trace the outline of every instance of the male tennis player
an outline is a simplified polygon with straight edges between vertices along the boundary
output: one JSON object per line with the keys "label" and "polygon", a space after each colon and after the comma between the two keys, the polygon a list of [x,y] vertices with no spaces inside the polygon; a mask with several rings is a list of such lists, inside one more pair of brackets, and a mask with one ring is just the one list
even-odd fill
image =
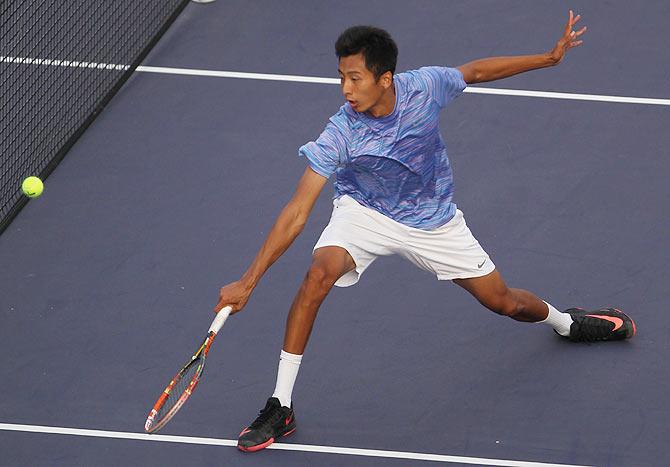
{"label": "male tennis player", "polygon": [[241,310],[264,273],[286,250],[301,231],[318,196],[330,176],[336,174],[334,205],[331,219],[314,247],[313,260],[289,312],[275,390],[257,419],[240,433],[238,447],[246,452],[260,450],[296,429],[291,395],[301,360],[319,307],[333,286],[352,286],[377,257],[398,254],[442,280],[451,280],[469,292],[486,308],[518,321],[547,323],[560,335],[575,341],[618,340],[632,337],[636,331],[633,321],[618,309],[606,308],[591,312],[573,308],[562,312],[525,290],[508,288],[490,258],[469,230],[462,213],[454,203],[452,173],[444,142],[439,131],[439,112],[464,91],[467,84],[497,80],[520,73],[559,64],[568,50],[581,44],[579,38],[587,29],[573,30],[580,17],[571,12],[564,33],[550,52],[536,55],[490,58],[471,62],[455,68],[429,67],[394,75],[398,48],[386,30],[359,25],[345,30],[335,44],[342,90],[346,102],[330,120],[317,140],[300,147],[299,154],[307,158],[308,165],[291,200],[284,207],[256,257],[241,279],[222,288],[216,310],[231,304],[234,313]]}

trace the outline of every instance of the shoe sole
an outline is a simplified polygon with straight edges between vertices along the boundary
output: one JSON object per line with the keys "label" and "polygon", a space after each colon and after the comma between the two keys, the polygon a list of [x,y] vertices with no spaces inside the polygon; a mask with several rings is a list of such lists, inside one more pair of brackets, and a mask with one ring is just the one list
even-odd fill
{"label": "shoe sole", "polygon": [[[239,450],[246,452],[254,452],[259,451],[266,448],[275,442],[275,438],[270,438],[269,440],[261,444],[257,445],[248,447],[242,446],[238,444],[237,446]],[[296,427],[291,430],[281,435],[281,437],[285,437],[291,434],[296,431],[297,427]]]}

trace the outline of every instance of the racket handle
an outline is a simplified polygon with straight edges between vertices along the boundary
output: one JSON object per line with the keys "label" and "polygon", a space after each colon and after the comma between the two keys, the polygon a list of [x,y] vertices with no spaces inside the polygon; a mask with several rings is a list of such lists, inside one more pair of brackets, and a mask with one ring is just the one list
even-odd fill
{"label": "racket handle", "polygon": [[213,321],[210,327],[208,332],[213,332],[217,334],[223,325],[230,314],[232,310],[232,306],[226,306],[219,311]]}

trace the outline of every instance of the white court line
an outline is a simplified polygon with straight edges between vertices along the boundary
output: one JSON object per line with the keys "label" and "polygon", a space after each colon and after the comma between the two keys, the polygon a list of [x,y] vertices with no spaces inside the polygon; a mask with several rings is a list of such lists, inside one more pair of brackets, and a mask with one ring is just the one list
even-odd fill
{"label": "white court line", "polygon": [[339,78],[331,78],[307,76],[257,73],[239,72],[209,70],[146,66],[138,66],[136,71],[143,72],[182,75],[246,79],[277,81],[310,83],[325,84],[340,84]]}
{"label": "white court line", "polygon": [[[396,451],[365,449],[314,445],[274,443],[268,449],[335,454],[385,458],[403,459],[452,463],[470,464],[484,466],[519,467],[591,467],[566,464],[559,464],[536,462],[467,457]],[[0,430],[25,432],[122,439],[189,444],[225,446],[236,446],[238,441],[224,439],[152,434],[84,429],[31,425],[0,423]]]}
{"label": "white court line", "polygon": [[[558,99],[631,104],[670,106],[670,99],[619,96],[557,92],[478,87],[466,87],[465,93]],[[239,72],[167,67],[138,66],[136,71],[141,72],[180,75],[277,81],[325,84],[339,84],[339,79],[307,76]],[[87,62],[42,59],[0,56],[0,62],[6,63],[63,66],[81,68],[120,70],[128,70],[128,65],[121,65]]]}
{"label": "white court line", "polygon": [[[467,87],[464,92],[468,93],[530,97],[538,97],[554,99],[566,99],[605,102],[635,104],[660,105],[670,106],[670,99],[644,98],[634,97],[554,92],[508,89],[479,87]],[[232,78],[298,82],[330,84],[339,84],[340,80],[336,78],[330,78],[290,75],[253,73],[205,70],[147,66],[138,66],[137,71],[144,72],[183,75]]]}

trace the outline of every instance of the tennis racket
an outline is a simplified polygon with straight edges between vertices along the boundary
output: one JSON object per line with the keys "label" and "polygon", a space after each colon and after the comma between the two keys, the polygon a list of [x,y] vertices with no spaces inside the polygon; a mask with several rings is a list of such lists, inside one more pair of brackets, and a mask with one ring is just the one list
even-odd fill
{"label": "tennis racket", "polygon": [[222,327],[232,310],[231,306],[227,306],[218,312],[209,329],[206,337],[196,352],[165,388],[151,410],[145,423],[145,432],[154,433],[161,429],[176,414],[193,392],[202,376],[207,355],[214,339]]}

